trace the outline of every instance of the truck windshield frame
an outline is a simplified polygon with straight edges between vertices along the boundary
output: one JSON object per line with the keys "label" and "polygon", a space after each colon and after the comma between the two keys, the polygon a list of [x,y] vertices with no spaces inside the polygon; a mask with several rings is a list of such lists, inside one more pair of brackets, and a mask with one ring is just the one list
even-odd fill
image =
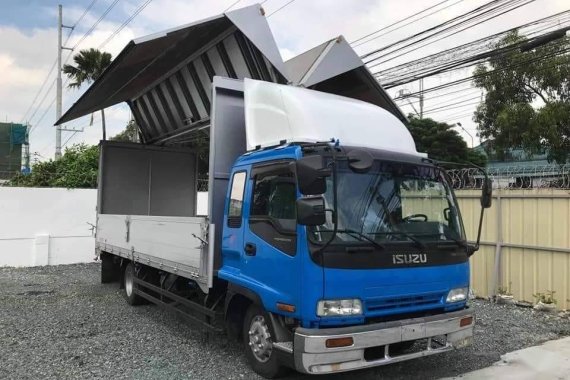
{"label": "truck windshield frame", "polygon": [[[331,242],[330,245],[370,245],[369,239],[383,246],[387,244],[409,244],[420,246],[431,243],[444,244],[466,245],[465,233],[457,201],[442,169],[436,166],[416,163],[396,162],[376,159],[367,173],[357,173],[352,171],[345,160],[336,160],[336,176],[338,197],[337,212],[338,229],[356,231],[368,239],[360,238],[354,234],[338,233]],[[326,224],[307,228],[309,241],[317,246],[322,245],[330,239],[334,226],[332,213],[328,213]],[[328,177],[327,182],[327,190],[324,196],[327,209],[333,210],[333,177]]]}

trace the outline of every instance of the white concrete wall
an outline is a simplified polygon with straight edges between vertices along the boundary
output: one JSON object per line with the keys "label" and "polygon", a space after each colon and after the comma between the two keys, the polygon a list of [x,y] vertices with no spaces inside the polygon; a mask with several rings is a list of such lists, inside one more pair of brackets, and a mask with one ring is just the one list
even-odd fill
{"label": "white concrete wall", "polygon": [[208,192],[198,192],[197,195],[196,210],[196,214],[200,216],[207,216],[208,214]]}
{"label": "white concrete wall", "polygon": [[[92,262],[94,258],[95,247],[90,224],[95,224],[97,189],[26,188],[0,187],[0,266],[37,266]],[[197,215],[207,215],[208,193],[198,193],[197,206]]]}
{"label": "white concrete wall", "polygon": [[96,190],[91,189],[30,188],[0,187],[0,266],[32,266],[66,264],[92,261],[94,257],[94,240],[89,223],[95,224]]}

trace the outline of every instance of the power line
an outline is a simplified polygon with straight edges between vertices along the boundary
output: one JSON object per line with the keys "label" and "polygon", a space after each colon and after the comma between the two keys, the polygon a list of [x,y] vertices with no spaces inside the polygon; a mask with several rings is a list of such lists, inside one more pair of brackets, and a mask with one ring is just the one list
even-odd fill
{"label": "power line", "polygon": [[440,118],[444,120],[444,122],[448,122],[454,120],[460,119],[468,116],[472,116],[474,113],[474,111],[471,111],[471,112],[464,113],[466,112],[449,115],[445,115]]}
{"label": "power line", "polygon": [[[563,24],[570,21],[570,10],[569,10],[509,29],[468,43],[402,64],[386,69],[374,73],[383,85],[399,85],[419,79],[418,75],[433,75],[447,71],[464,68],[462,65],[467,62],[468,58],[479,56],[480,59],[486,58],[485,54],[489,56],[500,52],[500,48],[490,49],[489,47],[496,44],[503,37],[514,31],[520,32],[533,26],[540,26],[524,33],[527,39],[531,37],[554,27],[560,28]],[[477,59],[469,59],[475,64]],[[543,38],[547,35],[542,35],[537,37]],[[465,54],[470,54],[466,58]]]}
{"label": "power line", "polygon": [[284,8],[286,7],[295,1],[296,0],[291,0],[273,12],[268,15],[267,18],[268,18],[280,11]]}
{"label": "power line", "polygon": [[24,122],[26,117],[31,110],[39,96],[43,90],[48,81],[49,78],[55,68],[57,61],[58,60],[55,60],[51,67],[49,71],[36,94],[34,97],[32,102],[24,114],[21,121],[22,123]]}
{"label": "power line", "polygon": [[31,122],[45,100],[50,93],[53,88],[55,88],[55,83],[56,85],[55,79],[52,84],[45,93],[42,99],[38,105],[35,109],[35,110],[30,117],[29,120]]}
{"label": "power line", "polygon": [[30,130],[29,133],[31,134],[35,129],[41,122],[44,118],[48,112],[53,106],[55,104],[56,98],[54,98],[51,103],[47,107],[41,116],[38,120],[33,126]]}
{"label": "power line", "polygon": [[476,101],[478,102],[474,102],[463,104],[464,102],[451,103],[455,105],[453,106],[449,105],[435,108],[424,111],[424,115],[443,110],[448,110],[470,106],[480,104],[480,101]]}
{"label": "power line", "polygon": [[[536,0],[525,0],[526,2],[519,4],[512,8],[507,9],[502,12],[498,14],[493,15],[486,19],[478,22],[473,25],[468,26],[462,29],[456,31],[448,35],[440,37],[440,38],[433,41],[430,41],[418,47],[416,47],[400,54],[392,57],[383,61],[376,63],[370,67],[377,66],[395,59],[407,54],[411,52],[447,38],[488,21],[507,13],[529,4]],[[414,43],[406,46],[407,47],[411,46],[416,43]]]}
{"label": "power line", "polygon": [[[492,0],[470,11],[408,37],[372,51],[360,57],[364,59],[380,52],[391,49],[403,44],[405,45],[366,62],[368,64],[380,59],[388,55],[398,52],[422,42],[469,24],[476,22],[475,25],[467,26],[469,28],[480,24],[505,13],[516,9],[520,6],[525,5],[536,0]],[[487,17],[487,19],[478,22],[478,20]],[[506,8],[507,10],[497,14],[497,12],[501,11]],[[462,31],[468,29],[466,28],[459,30]],[[521,5],[521,1],[526,3]]]}
{"label": "power line", "polygon": [[570,26],[525,40],[520,41],[468,57],[447,63],[442,65],[438,68],[421,73],[417,72],[412,75],[404,76],[401,78],[387,83],[383,83],[385,88],[389,88],[394,87],[428,77],[460,69],[464,69],[473,66],[482,62],[496,57],[503,56],[508,53],[512,52],[532,46],[536,47],[542,45],[546,44],[564,36],[566,31],[570,30]]}
{"label": "power line", "polygon": [[100,50],[109,42],[119,33],[136,17],[154,0],[147,0],[137,8],[130,17],[125,20],[108,38],[99,45],[98,50]]}
{"label": "power line", "polygon": [[224,9],[222,13],[224,13],[229,10],[242,1],[243,0],[237,0],[225,9]]}
{"label": "power line", "polygon": [[107,15],[116,5],[120,0],[114,0],[103,13],[95,22],[85,34],[75,43],[71,49],[72,50],[74,51],[89,35],[93,32],[98,25]]}
{"label": "power line", "polygon": [[411,24],[422,20],[428,17],[451,7],[465,0],[459,0],[443,8],[430,13],[420,18],[411,21],[394,29],[373,37],[369,40],[358,43],[356,43],[360,41],[377,33],[385,30],[409,19],[419,15],[440,5],[450,0],[445,0],[414,14],[404,18],[378,30],[374,32],[368,34],[358,39],[349,43],[355,48],[370,42],[376,39],[384,36],[400,29]]}
{"label": "power line", "polygon": [[79,131],[74,131],[67,139],[62,145],[61,148],[63,149],[67,143],[71,140],[71,138],[75,136]]}
{"label": "power line", "polygon": [[[91,27],[70,50],[72,51],[76,49],[78,45],[84,41],[85,39],[97,26],[107,15],[120,0],[114,0],[99,18]],[[52,107],[55,102],[55,98],[54,100],[42,115],[42,117],[35,123],[30,132],[34,130],[40,123],[46,115],[48,110]],[[66,63],[72,55],[70,51],[64,63]],[[64,44],[68,41],[70,36],[74,29],[72,28],[70,33]],[[88,6],[89,10],[94,4],[96,0],[95,0]],[[84,12],[78,21],[82,19],[87,12]],[[38,110],[43,103],[43,99],[38,106]],[[69,78],[65,81],[64,85],[68,83]],[[48,96],[49,90],[44,97],[44,99]],[[78,23],[77,21],[74,25],[74,28]],[[55,81],[54,83],[51,87],[55,86]]]}
{"label": "power line", "polygon": [[[472,97],[477,93],[478,93],[477,97],[481,96],[480,95],[480,89],[475,88],[471,87],[472,88],[463,89],[459,91],[453,91],[448,94],[441,94],[429,97],[430,98],[424,98],[424,104],[429,101],[440,97],[446,97],[447,95],[451,95],[459,92],[470,91],[467,93],[462,95],[456,96],[454,96],[452,100],[455,100],[463,98],[467,96],[471,96]],[[410,102],[411,103],[416,104],[420,101],[419,100],[409,101],[409,98],[405,97],[401,98],[395,100],[401,100],[401,101],[405,100]],[[435,104],[436,106],[438,105],[447,103],[447,101],[443,101]]]}
{"label": "power line", "polygon": [[[43,90],[49,79],[49,78],[54,71],[57,63],[57,59],[55,59],[39,90],[36,94],[31,104],[28,108],[24,114],[22,118],[22,122],[24,122],[26,115],[30,112],[39,96]],[[98,0],[92,0],[92,1],[85,10],[82,14],[76,21],[70,29],[69,33],[65,40],[64,45],[68,42],[76,26],[82,21],[85,16],[93,6]]]}
{"label": "power line", "polygon": [[[41,85],[32,102],[24,114],[22,118],[22,123],[25,121],[26,117],[33,107],[36,101],[43,90],[45,86],[48,82],[49,78],[54,71],[57,63],[57,58],[53,63],[44,80]],[[70,31],[64,43],[64,44],[68,42],[74,29],[70,29]],[[41,106],[41,102],[38,106],[39,107]]]}
{"label": "power line", "polygon": [[83,13],[75,23],[73,24],[72,29],[73,30],[83,19],[93,6],[98,0],[92,0],[92,1],[88,6]]}
{"label": "power line", "polygon": [[[524,61],[518,62],[515,64],[504,66],[499,69],[495,69],[487,72],[483,74],[472,75],[464,78],[459,79],[426,89],[422,90],[422,93],[428,93],[433,91],[437,91],[460,84],[468,82],[474,79],[486,76],[503,71],[515,69],[521,67],[525,65],[534,63],[538,63],[565,53],[570,52],[570,48],[566,48],[556,52],[540,56],[533,59],[529,59]],[[420,94],[418,92],[414,92],[404,95],[407,97],[412,97]],[[549,66],[536,71],[538,72],[553,67]]]}

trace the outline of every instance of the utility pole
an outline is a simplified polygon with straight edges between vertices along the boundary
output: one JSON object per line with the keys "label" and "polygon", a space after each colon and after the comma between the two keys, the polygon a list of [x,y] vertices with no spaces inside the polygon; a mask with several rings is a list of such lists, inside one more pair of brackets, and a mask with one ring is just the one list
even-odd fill
{"label": "utility pole", "polygon": [[[423,78],[421,78],[419,82],[419,95],[410,95],[410,91],[406,89],[402,89],[397,93],[397,97],[393,100],[400,100],[398,99],[406,100],[413,109],[417,116],[421,119],[423,119],[424,101],[424,87]],[[414,104],[414,103],[410,101],[409,97],[414,97],[419,99],[419,113]]]}
{"label": "utility pole", "polygon": [[[62,45],[62,29],[65,28],[73,29],[73,27],[67,26],[62,25],[62,6],[60,3],[58,6],[58,36],[57,59],[56,100],[56,121],[60,119],[62,115],[62,51],[64,48]],[[61,135],[62,129],[60,125],[56,125],[56,136],[55,159],[59,159],[61,156]],[[73,49],[65,48],[69,50]]]}
{"label": "utility pole", "polygon": [[419,84],[420,89],[419,94],[419,105],[420,111],[419,115],[420,119],[423,119],[424,99],[424,87],[423,78],[421,78]]}
{"label": "utility pole", "polygon": [[[57,58],[57,75],[56,92],[57,90],[56,99],[56,121],[59,120],[62,114],[62,75],[61,77],[62,69],[62,6],[61,3],[58,7],[58,35]],[[55,159],[59,159],[61,156],[61,129],[60,125],[56,125],[56,140],[55,155]]]}
{"label": "utility pole", "polygon": [[464,132],[468,134],[471,140],[471,147],[473,150],[474,146],[474,139],[472,134],[464,128],[460,122],[457,122],[456,125],[460,127]]}

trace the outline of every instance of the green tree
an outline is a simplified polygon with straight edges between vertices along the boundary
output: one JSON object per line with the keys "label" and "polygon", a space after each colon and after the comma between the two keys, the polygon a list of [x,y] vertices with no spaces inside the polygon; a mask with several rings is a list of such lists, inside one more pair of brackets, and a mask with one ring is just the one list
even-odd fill
{"label": "green tree", "polygon": [[474,73],[474,85],[486,91],[485,99],[477,108],[474,119],[478,124],[480,136],[491,140],[490,145],[499,158],[503,157],[508,149],[520,147],[528,153],[546,152],[549,160],[562,164],[570,158],[570,56],[568,52],[570,48],[570,39],[560,34],[558,38],[546,43],[528,41],[517,33],[513,31],[494,46],[502,52],[491,58],[488,63],[478,65]]}
{"label": "green tree", "polygon": [[138,142],[138,132],[137,128],[136,123],[132,118],[127,124],[126,128],[115,136],[111,137],[111,140],[115,141],[132,142]]}
{"label": "green tree", "polygon": [[[81,51],[73,57],[75,65],[65,64],[63,67],[63,73],[67,75],[72,81],[68,85],[69,88],[80,88],[83,83],[90,84],[100,77],[103,72],[110,64],[112,59],[112,55],[106,52],[102,52],[98,49],[90,48]],[[104,109],[101,109],[102,123],[102,128],[103,140],[106,140],[106,130]]]}
{"label": "green tree", "polygon": [[414,139],[416,147],[419,152],[427,153],[429,157],[437,160],[460,163],[473,164],[483,167],[486,165],[486,157],[480,153],[468,148],[467,144],[457,131],[453,130],[451,126],[445,123],[438,122],[429,118],[419,119],[409,114],[409,119],[408,128]]}
{"label": "green tree", "polygon": [[75,188],[97,188],[97,181],[99,157],[99,150],[98,146],[91,146],[83,144],[76,144],[66,149],[62,157],[57,160],[51,160],[34,164],[31,173],[26,175],[20,174],[12,178],[7,184],[9,186],[32,187],[52,187]]}

